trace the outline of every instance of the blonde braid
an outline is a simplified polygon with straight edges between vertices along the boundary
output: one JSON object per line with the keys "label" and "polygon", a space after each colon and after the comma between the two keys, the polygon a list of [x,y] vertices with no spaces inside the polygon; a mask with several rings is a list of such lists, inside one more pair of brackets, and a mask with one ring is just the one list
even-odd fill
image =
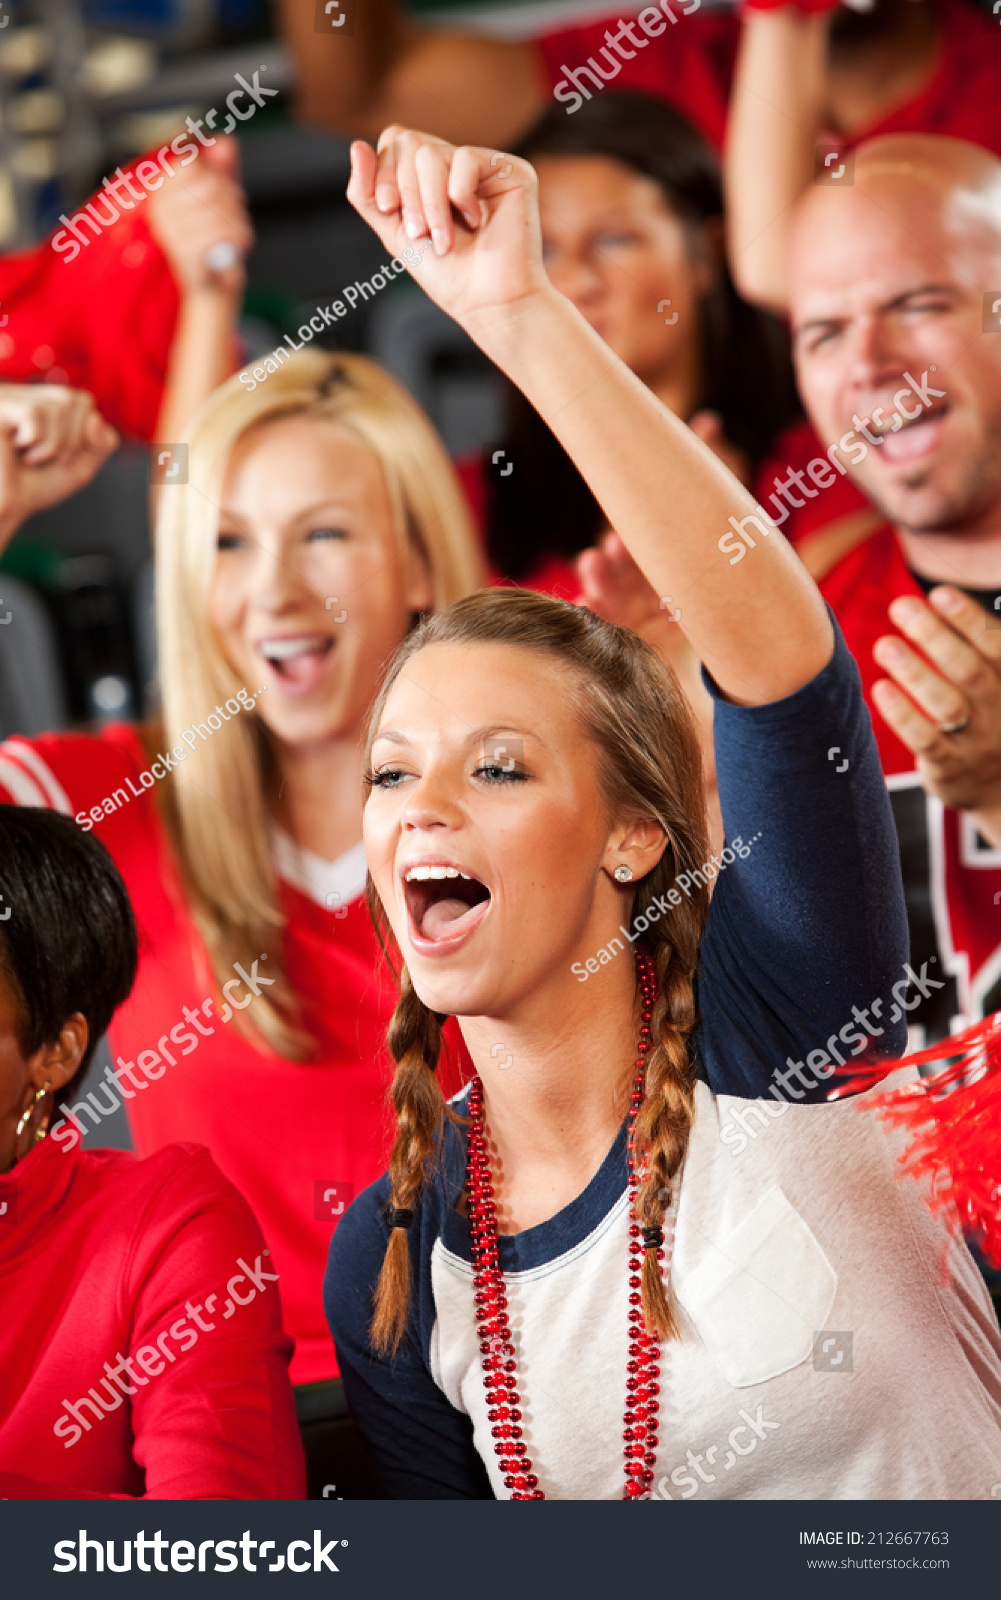
{"label": "blonde braid", "polygon": [[[643,1227],[661,1227],[673,1197],[674,1184],[683,1163],[694,1117],[696,1072],[686,1041],[695,1023],[693,976],[669,945],[660,942],[653,953],[657,970],[658,994],[651,1019],[653,1045],[647,1062],[645,1096],[637,1114],[633,1133],[636,1170],[644,1174],[635,1199],[635,1219]],[[681,1337],[667,1292],[656,1246],[645,1249],[642,1276],[642,1306],[647,1329],[668,1341]]]}
{"label": "blonde braid", "polygon": [[[401,993],[388,1029],[388,1047],[398,1065],[390,1091],[398,1125],[390,1162],[391,1204],[395,1211],[412,1212],[423,1186],[425,1166],[449,1109],[435,1074],[440,1056],[444,1019],[421,1002],[404,967],[401,973]],[[392,1227],[376,1291],[371,1336],[374,1348],[382,1355],[394,1354],[404,1334],[410,1296],[410,1258],[407,1227],[401,1223]]]}

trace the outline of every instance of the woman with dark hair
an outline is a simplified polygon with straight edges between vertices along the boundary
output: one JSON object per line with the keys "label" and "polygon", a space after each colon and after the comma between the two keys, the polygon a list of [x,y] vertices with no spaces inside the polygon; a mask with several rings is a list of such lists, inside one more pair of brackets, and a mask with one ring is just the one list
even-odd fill
{"label": "woman with dark hair", "polygon": [[133,987],[138,961],[137,933],[126,889],[104,845],[57,812],[1,805],[0,810],[0,1294],[0,1479],[6,1499],[144,1498],[191,1499],[302,1498],[305,1477],[288,1373],[292,1342],[282,1331],[277,1282],[258,1227],[246,1204],[199,1146],[174,1144],[142,1162],[121,1150],[84,1149],[46,1136],[75,1078],[85,1073],[99,1039]]}
{"label": "woman with dark hair", "polygon": [[[766,461],[797,466],[814,435],[800,420],[786,333],[779,320],[744,301],[735,289],[725,257],[722,176],[712,147],[684,116],[663,102],[638,93],[604,92],[569,117],[559,105],[550,107],[520,142],[516,153],[532,163],[538,173],[543,252],[548,277],[637,376],[706,442],[748,487],[757,480]],[[583,477],[540,418],[513,386],[508,386],[504,458],[486,472],[485,493],[466,475],[472,497],[481,499],[491,565],[504,577],[574,598],[581,584],[569,563],[583,550],[598,543],[608,524]],[[820,513],[805,502],[799,532],[865,504],[852,486],[825,497]],[[795,541],[799,534],[794,517],[785,531]]]}
{"label": "woman with dark hair", "polygon": [[[708,856],[696,731],[675,677],[640,639],[580,608],[517,588],[470,595],[420,625],[394,657],[370,718],[364,834],[375,907],[399,966],[401,996],[390,1031],[398,1131],[387,1175],[357,1200],[333,1235],[325,1298],[348,1396],[389,1493],[399,1497],[621,1498],[857,1498],[986,1497],[1001,1443],[1001,1338],[972,1261],[912,1191],[894,1181],[886,1134],[861,1103],[823,1104],[844,1052],[885,1061],[904,1044],[907,934],[893,821],[857,670],[816,588],[778,529],[762,523],[760,543],[736,572],[719,551],[720,531],[754,504],[740,482],[619,362],[545,277],[533,172],[526,163],[389,128],[375,152],[355,143],[349,198],[386,245],[431,233],[420,281],[550,422],[647,579],[677,595],[715,700],[720,792],[730,845]],[[456,1015],[477,1071],[450,1107],[435,1077],[444,1020]],[[851,1382],[818,1380],[815,1333],[853,1328],[860,1359]],[[827,756],[835,744],[848,764],[837,776]]]}

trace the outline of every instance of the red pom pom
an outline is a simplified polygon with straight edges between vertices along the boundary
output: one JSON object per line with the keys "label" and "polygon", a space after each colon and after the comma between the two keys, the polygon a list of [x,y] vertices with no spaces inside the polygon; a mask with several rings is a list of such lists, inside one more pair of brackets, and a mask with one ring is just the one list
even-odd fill
{"label": "red pom pom", "polygon": [[906,1173],[932,1180],[932,1204],[938,1209],[954,1204],[963,1228],[993,1267],[1001,1267],[1001,1011],[947,1040],[892,1064],[890,1070],[947,1061],[943,1071],[877,1097],[876,1108],[889,1123],[911,1130],[914,1136],[900,1164]]}

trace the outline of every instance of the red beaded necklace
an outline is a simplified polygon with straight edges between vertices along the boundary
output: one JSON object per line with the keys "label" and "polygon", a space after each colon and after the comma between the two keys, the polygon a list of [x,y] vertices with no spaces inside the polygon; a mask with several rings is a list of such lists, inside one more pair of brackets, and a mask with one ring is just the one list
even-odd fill
{"label": "red beaded necklace", "polygon": [[[474,1305],[479,1334],[481,1361],[498,1464],[513,1500],[544,1500],[522,1437],[522,1416],[514,1348],[511,1338],[505,1285],[500,1267],[496,1206],[486,1150],[481,1079],[475,1074],[470,1084],[467,1177],[474,1272]],[[625,1484],[622,1499],[648,1498],[656,1459],[659,1413],[660,1337],[646,1331],[642,1314],[641,1273],[645,1248],[657,1248],[658,1261],[663,1259],[661,1229],[643,1229],[633,1220],[629,1226],[629,1347],[623,1427]],[[646,1058],[651,1046],[650,1020],[657,987],[653,961],[639,950],[635,955],[643,1011],[628,1121],[629,1190],[631,1208],[641,1179],[634,1166],[633,1129],[644,1094]]]}

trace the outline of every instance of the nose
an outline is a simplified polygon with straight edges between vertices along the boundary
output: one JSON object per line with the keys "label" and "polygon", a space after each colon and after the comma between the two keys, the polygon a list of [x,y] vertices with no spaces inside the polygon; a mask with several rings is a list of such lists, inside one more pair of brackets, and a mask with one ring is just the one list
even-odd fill
{"label": "nose", "polygon": [[581,248],[562,248],[549,250],[546,260],[547,273],[554,287],[581,310],[594,305],[604,292],[604,281],[593,259]]}
{"label": "nose", "polygon": [[853,329],[849,363],[849,380],[856,389],[868,391],[876,390],[900,379],[911,358],[910,353],[901,346],[898,334],[885,317],[872,316],[858,319]]}
{"label": "nose", "polygon": [[462,826],[463,812],[444,766],[433,760],[425,764],[422,776],[409,786],[401,820],[403,831],[410,834],[425,832],[440,834],[454,831]]}
{"label": "nose", "polygon": [[263,534],[258,537],[251,567],[250,588],[251,603],[261,611],[271,614],[279,614],[306,597],[315,597],[288,557],[279,538]]}

